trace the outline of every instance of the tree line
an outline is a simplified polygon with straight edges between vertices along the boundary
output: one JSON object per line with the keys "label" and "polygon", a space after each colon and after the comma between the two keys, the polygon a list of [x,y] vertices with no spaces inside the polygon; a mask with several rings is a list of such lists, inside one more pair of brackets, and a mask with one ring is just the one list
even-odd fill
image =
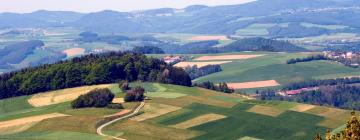
{"label": "tree line", "polygon": [[359,86],[339,84],[340,85],[328,86],[320,86],[318,90],[310,91],[305,91],[299,94],[290,96],[283,96],[276,94],[276,91],[272,90],[267,90],[258,92],[258,94],[257,98],[263,100],[274,100],[289,101],[303,103],[318,105],[322,105],[335,107],[345,109],[351,109],[360,110],[360,88]]}
{"label": "tree line", "polygon": [[291,83],[287,85],[282,89],[284,90],[294,90],[304,88],[315,87],[327,85],[332,85],[347,84],[351,84],[360,83],[360,77],[353,77],[351,78],[340,78],[332,79],[314,80],[303,81],[301,82]]}
{"label": "tree line", "polygon": [[190,66],[185,68],[185,70],[189,75],[192,80],[197,78],[201,77],[214,73],[222,71],[222,69],[220,65],[209,65],[202,67],[198,68],[195,64],[195,66]]}
{"label": "tree line", "polygon": [[290,64],[295,64],[301,62],[308,62],[318,60],[329,60],[328,58],[323,55],[311,55],[313,56],[309,56],[304,58],[298,58],[287,60],[287,62],[285,63]]}
{"label": "tree line", "polygon": [[208,81],[207,82],[199,83],[194,83],[194,87],[195,86],[208,89],[217,91],[227,93],[234,93],[235,91],[235,90],[229,87],[228,87],[227,83],[223,82],[224,83],[220,83],[217,85],[212,82]]}
{"label": "tree line", "polygon": [[114,83],[122,80],[126,80],[130,82],[139,80],[140,81],[158,82],[162,83],[188,86],[192,85],[190,77],[183,69],[170,66],[158,59],[145,57],[145,55],[128,52],[108,52],[110,53],[98,54],[92,54],[74,58],[69,60],[63,61],[53,64],[48,64],[40,66],[28,68],[13,72],[0,75],[0,99],[8,98],[18,96],[35,94],[35,93],[87,85]]}

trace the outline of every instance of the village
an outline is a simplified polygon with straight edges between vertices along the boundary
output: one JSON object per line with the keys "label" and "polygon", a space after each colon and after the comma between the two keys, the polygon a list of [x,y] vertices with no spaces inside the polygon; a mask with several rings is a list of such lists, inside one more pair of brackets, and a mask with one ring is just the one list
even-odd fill
{"label": "village", "polygon": [[324,51],[323,53],[325,57],[330,59],[344,64],[348,66],[355,67],[359,67],[360,65],[360,52],[352,52],[334,51]]}

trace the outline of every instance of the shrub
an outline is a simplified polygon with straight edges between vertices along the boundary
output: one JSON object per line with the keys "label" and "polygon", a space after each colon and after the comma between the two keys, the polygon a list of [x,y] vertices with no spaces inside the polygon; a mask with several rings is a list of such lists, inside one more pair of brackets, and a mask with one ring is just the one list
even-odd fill
{"label": "shrub", "polygon": [[139,101],[143,101],[145,97],[144,94],[145,93],[145,89],[141,87],[136,87],[132,89],[127,91],[127,93],[124,99],[126,103],[127,102],[132,102]]}
{"label": "shrub", "polygon": [[129,84],[127,81],[121,81],[119,84],[119,88],[124,92],[125,92],[130,89]]}
{"label": "shrub", "polygon": [[101,107],[105,107],[113,101],[114,95],[109,89],[96,89],[94,90],[93,90],[84,95],[79,96],[78,98],[71,103],[72,108],[78,108],[95,107],[99,108]]}
{"label": "shrub", "polygon": [[108,103],[107,108],[114,109],[123,109],[125,108],[121,105],[123,104],[109,104]]}

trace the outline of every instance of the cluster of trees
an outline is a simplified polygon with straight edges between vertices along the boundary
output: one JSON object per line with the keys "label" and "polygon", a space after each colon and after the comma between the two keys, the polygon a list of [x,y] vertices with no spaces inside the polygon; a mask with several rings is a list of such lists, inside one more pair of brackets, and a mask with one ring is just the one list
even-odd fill
{"label": "cluster of trees", "polygon": [[135,53],[146,54],[163,54],[165,53],[161,48],[153,46],[137,46],[135,47],[134,47],[132,51]]}
{"label": "cluster of trees", "polygon": [[285,41],[281,41],[277,40],[276,40],[257,37],[253,38],[248,38],[240,39],[230,44],[223,47],[219,48],[219,52],[230,52],[249,51],[261,51],[280,52],[302,52],[309,51],[304,48],[300,47]]}
{"label": "cluster of trees", "polygon": [[145,94],[145,89],[141,87],[138,86],[138,87],[133,88],[129,90],[128,89],[124,98],[125,103],[126,102],[130,102],[143,101],[145,99],[144,92]]}
{"label": "cluster of trees", "polygon": [[[72,108],[78,108],[95,107],[99,108],[103,107],[107,107],[110,103],[111,104],[114,97],[114,94],[108,89],[96,89],[94,90],[93,90],[84,95],[79,96],[78,98],[71,103]],[[114,108],[114,105],[112,105],[111,108]]]}
{"label": "cluster of trees", "polygon": [[209,65],[202,67],[198,68],[196,65],[191,67],[190,66],[185,68],[185,70],[189,75],[192,80],[200,77],[208,75],[214,73],[222,71],[222,69],[220,65]]}
{"label": "cluster of trees", "polygon": [[164,44],[159,46],[167,53],[172,54],[202,54],[215,53],[219,53],[219,51],[216,47],[215,49],[214,46],[219,44],[219,41],[211,40],[209,41],[205,41],[191,42],[183,45],[171,44]]}
{"label": "cluster of trees", "polygon": [[118,35],[114,35],[100,36],[96,33],[91,32],[87,31],[79,34],[80,38],[76,39],[76,41],[87,43],[98,42],[105,42],[109,44],[121,44],[122,41],[127,41],[132,39],[126,36]]}
{"label": "cluster of trees", "polygon": [[293,64],[301,62],[308,62],[318,60],[328,60],[328,58],[323,55],[319,55],[321,54],[317,55],[314,55],[303,58],[298,58],[287,60],[287,62],[285,63],[289,64]]}
{"label": "cluster of trees", "polygon": [[351,109],[360,110],[360,87],[358,86],[353,86],[349,85],[339,84],[340,85],[328,86],[320,86],[318,90],[310,91],[305,91],[299,94],[291,96],[283,96],[276,94],[276,91],[270,90],[258,92],[258,99],[265,100],[275,100],[292,101],[301,103],[305,103],[317,105],[323,105],[336,107],[346,109]]}
{"label": "cluster of trees", "polygon": [[126,52],[108,52],[110,53],[98,54],[91,54],[52,64],[48,64],[36,67],[28,68],[13,72],[0,75],[0,99],[18,96],[27,95],[53,90],[89,85],[110,83],[114,83],[122,80],[126,80],[130,82],[139,80],[142,81],[158,82],[162,83],[188,86],[192,85],[190,77],[183,69],[170,66],[158,59],[152,58],[147,58],[145,55]]}
{"label": "cluster of trees", "polygon": [[227,93],[233,93],[236,91],[233,89],[228,87],[227,83],[223,82],[224,83],[220,83],[217,85],[209,81],[201,83],[194,83],[194,87],[195,86],[208,89],[217,91]]}
{"label": "cluster of trees", "polygon": [[294,90],[303,88],[314,87],[322,86],[327,85],[334,85],[347,84],[351,84],[360,83],[360,77],[354,77],[350,78],[343,78],[331,79],[317,80],[313,80],[305,81],[301,82],[291,83],[285,86],[283,90]]}

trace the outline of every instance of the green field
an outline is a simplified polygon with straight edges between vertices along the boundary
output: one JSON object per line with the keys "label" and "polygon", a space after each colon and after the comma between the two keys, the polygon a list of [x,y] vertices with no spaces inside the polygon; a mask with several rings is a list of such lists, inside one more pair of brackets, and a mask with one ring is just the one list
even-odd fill
{"label": "green field", "polygon": [[[150,100],[146,101],[148,105],[156,108],[160,106],[167,106],[173,108],[179,108],[174,111],[161,113],[166,108],[158,110],[150,109],[153,114],[160,114],[140,122],[130,119],[117,122],[105,128],[105,133],[127,139],[197,139],[223,139],[232,140],[253,138],[254,139],[284,140],[303,139],[311,139],[317,131],[324,133],[328,125],[332,128],[336,128],[342,126],[347,118],[337,116],[350,111],[339,110],[323,107],[317,107],[311,110],[304,112],[300,112],[290,111],[290,109],[297,106],[297,103],[273,101],[265,101],[247,100],[238,95],[220,93],[204,89],[193,87],[186,87],[153,83],[138,83],[131,83],[131,87],[138,86],[146,87]],[[97,122],[106,116],[122,110],[92,108],[75,110],[70,108],[70,103],[68,102],[48,106],[38,107],[33,107],[26,102],[30,97],[25,96],[10,99],[0,100],[0,109],[1,113],[0,122],[6,121],[44,114],[55,113],[55,112],[65,114],[70,116],[55,118],[44,120],[23,131],[11,134],[1,135],[1,128],[0,131],[0,139],[46,139],[103,140],[109,139],[97,135],[95,126]],[[198,125],[185,129],[175,128],[171,126],[209,113],[222,115],[226,118],[214,121],[201,123]],[[260,114],[248,110],[256,106],[262,106],[270,110],[260,110]],[[123,94],[116,85],[111,87],[112,91],[117,92],[117,97],[122,97]],[[135,108],[137,103],[124,103],[125,108],[130,109]],[[271,113],[271,110],[277,110],[281,113],[277,116],[262,115]],[[324,125],[323,121],[327,120],[336,120],[335,124],[331,124]],[[322,116],[324,112],[330,112],[335,115]],[[147,113],[144,109],[140,115],[146,115]],[[152,93],[162,93],[155,96],[151,96]]]}
{"label": "green field", "polygon": [[[242,60],[234,60],[230,63],[225,64],[221,65],[223,70],[220,72],[195,79],[194,82],[198,82],[211,81],[216,83],[221,82],[247,82],[254,81],[271,80],[275,80],[281,84],[285,85],[291,82],[295,82],[312,79],[319,79],[334,78],[350,76],[359,75],[360,69],[347,67],[335,62],[329,61],[315,61],[303,63],[299,63],[290,65],[286,64],[286,61],[292,58],[301,58],[307,56],[311,54],[299,53],[264,53],[258,52],[256,53],[235,53],[238,54],[267,54],[265,56],[250,59]],[[216,55],[222,55],[221,53]]]}

